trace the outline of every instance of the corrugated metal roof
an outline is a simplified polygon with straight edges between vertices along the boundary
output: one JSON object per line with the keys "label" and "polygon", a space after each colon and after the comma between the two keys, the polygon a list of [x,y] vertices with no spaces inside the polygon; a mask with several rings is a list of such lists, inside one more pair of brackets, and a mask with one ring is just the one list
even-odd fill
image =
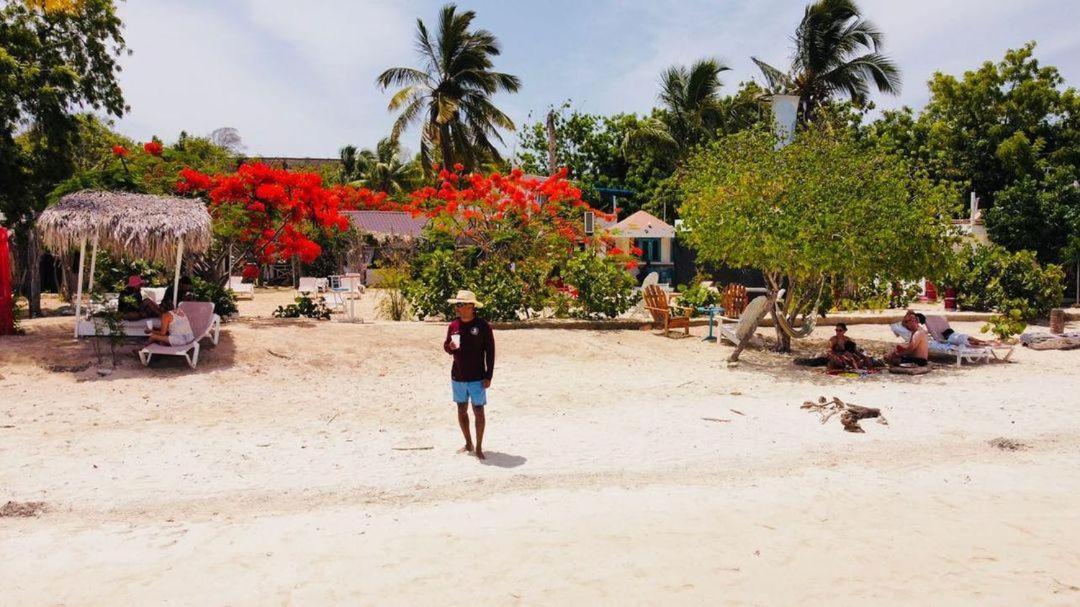
{"label": "corrugated metal roof", "polygon": [[424,217],[414,217],[409,213],[393,211],[361,210],[363,211],[344,211],[344,215],[348,216],[353,225],[365,232],[378,236],[400,236],[410,238],[418,238],[429,220]]}
{"label": "corrugated metal roof", "polygon": [[639,210],[610,228],[617,237],[640,238],[675,238],[675,228],[643,210]]}

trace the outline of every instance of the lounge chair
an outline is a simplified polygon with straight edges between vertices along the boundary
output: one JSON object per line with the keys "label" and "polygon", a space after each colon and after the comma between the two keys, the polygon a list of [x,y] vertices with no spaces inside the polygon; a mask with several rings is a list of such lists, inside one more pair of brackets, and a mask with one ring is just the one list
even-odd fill
{"label": "lounge chair", "polygon": [[[670,337],[671,329],[684,328],[684,336],[689,336],[690,321],[692,309],[684,306],[672,305],[669,301],[669,294],[657,284],[651,284],[645,288],[643,293],[644,307],[650,314],[653,320],[654,331],[658,326],[663,330],[660,334]],[[675,310],[683,310],[682,314],[676,315]]]}
{"label": "lounge chair", "polygon": [[[982,362],[989,362],[991,358],[1008,362],[1014,350],[1013,346],[990,346],[974,347],[951,344],[946,341],[943,334],[944,330],[950,328],[947,319],[939,316],[926,316],[926,325],[930,336],[928,348],[930,354],[943,357],[955,357],[957,366],[961,366],[964,361],[971,363]],[[906,342],[910,340],[910,332],[898,322],[889,326],[895,335]],[[996,350],[1001,350],[1005,352],[1003,356],[999,356]]]}
{"label": "lounge chair", "polygon": [[232,291],[237,297],[244,296],[250,299],[254,299],[254,283],[243,283],[243,276],[230,276],[226,287]]}
{"label": "lounge chair", "polygon": [[[738,318],[721,316],[717,331],[720,336],[736,346],[756,328],[755,323],[768,304],[768,296],[758,296],[745,306]],[[728,325],[723,324],[725,320],[734,321],[734,324]]]}
{"label": "lounge chair", "polygon": [[197,367],[200,349],[200,343],[203,338],[210,337],[215,346],[218,342],[220,330],[220,319],[213,311],[215,305],[211,302],[190,302],[186,301],[179,304],[189,319],[195,338],[192,342],[183,345],[173,346],[155,343],[148,345],[138,352],[144,366],[148,366],[153,355],[163,355],[184,356],[192,370]]}
{"label": "lounge chair", "polygon": [[737,283],[731,283],[724,288],[721,294],[721,304],[724,308],[726,313],[736,318],[740,316],[746,307],[749,300],[745,286]]}
{"label": "lounge chair", "polygon": [[319,292],[319,287],[318,278],[314,277],[300,277],[298,285],[297,292],[302,296],[315,297]]}

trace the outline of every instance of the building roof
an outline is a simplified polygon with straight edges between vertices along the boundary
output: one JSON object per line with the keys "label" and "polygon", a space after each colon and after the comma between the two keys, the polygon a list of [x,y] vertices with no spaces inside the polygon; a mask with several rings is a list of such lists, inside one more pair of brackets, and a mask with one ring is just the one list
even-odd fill
{"label": "building roof", "polygon": [[639,238],[675,238],[675,228],[643,210],[640,210],[612,226],[609,228],[614,232],[616,237]]}
{"label": "building roof", "polygon": [[347,216],[352,224],[359,229],[380,238],[395,236],[410,238],[418,238],[429,221],[427,217],[414,217],[409,213],[394,211],[362,210],[360,211],[344,211],[343,214]]}

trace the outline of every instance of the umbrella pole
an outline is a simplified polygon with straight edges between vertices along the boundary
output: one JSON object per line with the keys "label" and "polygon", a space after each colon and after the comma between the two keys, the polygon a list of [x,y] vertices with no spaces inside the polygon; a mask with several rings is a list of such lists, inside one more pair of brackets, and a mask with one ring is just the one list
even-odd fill
{"label": "umbrella pole", "polygon": [[75,310],[75,322],[74,335],[76,339],[79,337],[79,324],[81,320],[81,304],[83,280],[83,269],[86,250],[86,242],[84,237],[80,244],[79,266],[78,273],[78,279],[76,291]]}
{"label": "umbrella pole", "polygon": [[184,248],[184,244],[182,239],[178,239],[177,250],[177,259],[175,268],[173,288],[174,288],[173,295],[173,309],[177,308],[179,281],[180,277],[182,257]]}
{"label": "umbrella pole", "polygon": [[92,243],[91,256],[91,260],[89,272],[88,285],[87,292],[92,296],[94,285],[94,280],[96,264],[96,259],[98,243],[98,236],[96,233]]}

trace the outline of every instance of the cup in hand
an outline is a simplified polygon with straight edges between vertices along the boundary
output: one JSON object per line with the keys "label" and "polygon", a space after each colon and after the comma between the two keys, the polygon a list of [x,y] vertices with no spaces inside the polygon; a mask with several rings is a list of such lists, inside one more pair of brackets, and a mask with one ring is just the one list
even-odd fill
{"label": "cup in hand", "polygon": [[453,349],[460,349],[461,338],[460,334],[453,334],[450,336]]}

